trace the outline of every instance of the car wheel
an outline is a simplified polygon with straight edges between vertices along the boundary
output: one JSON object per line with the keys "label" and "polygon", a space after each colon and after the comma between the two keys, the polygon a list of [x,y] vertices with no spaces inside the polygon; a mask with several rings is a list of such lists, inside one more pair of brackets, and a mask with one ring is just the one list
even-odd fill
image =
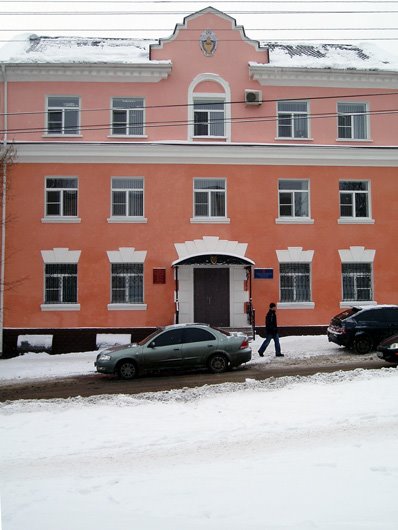
{"label": "car wheel", "polygon": [[369,337],[365,335],[355,338],[354,345],[354,349],[355,353],[360,354],[366,354],[370,352],[371,351],[373,347],[373,343],[370,337]]}
{"label": "car wheel", "polygon": [[215,354],[210,358],[208,362],[208,366],[209,370],[213,373],[222,373],[226,371],[228,367],[228,361],[225,355],[221,354]]}
{"label": "car wheel", "polygon": [[118,366],[117,371],[118,375],[121,379],[128,380],[134,379],[137,375],[137,368],[134,362],[126,360],[127,361],[122,361]]}

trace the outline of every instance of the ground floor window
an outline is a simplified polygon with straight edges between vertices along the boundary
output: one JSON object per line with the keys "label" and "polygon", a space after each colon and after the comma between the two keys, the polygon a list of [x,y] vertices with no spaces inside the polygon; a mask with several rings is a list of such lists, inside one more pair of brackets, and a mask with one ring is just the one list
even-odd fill
{"label": "ground floor window", "polygon": [[77,303],[77,264],[66,264],[59,263],[55,264],[45,264],[45,304],[58,304]]}
{"label": "ground floor window", "polygon": [[111,272],[112,276],[111,299],[111,303],[135,304],[139,304],[143,303],[143,263],[113,263]]}
{"label": "ground floor window", "polygon": [[310,286],[311,282],[310,273],[310,263],[280,263],[280,302],[306,302],[311,301],[311,290]]}
{"label": "ground floor window", "polygon": [[342,277],[343,297],[343,301],[370,301],[373,299],[372,276],[372,263],[342,263]]}

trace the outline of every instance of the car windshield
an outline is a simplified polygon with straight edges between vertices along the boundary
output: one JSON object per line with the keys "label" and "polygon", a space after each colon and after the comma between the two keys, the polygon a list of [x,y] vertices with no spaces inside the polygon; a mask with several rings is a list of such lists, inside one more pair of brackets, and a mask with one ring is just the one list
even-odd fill
{"label": "car windshield", "polygon": [[161,332],[165,328],[159,327],[161,328],[158,328],[153,332],[149,335],[137,343],[140,345],[144,345],[148,343],[149,342]]}

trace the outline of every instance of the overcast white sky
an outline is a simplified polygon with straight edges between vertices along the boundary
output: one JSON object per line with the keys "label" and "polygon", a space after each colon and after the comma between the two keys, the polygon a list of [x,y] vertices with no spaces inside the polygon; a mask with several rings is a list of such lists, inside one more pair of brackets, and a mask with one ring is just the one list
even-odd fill
{"label": "overcast white sky", "polygon": [[393,53],[398,54],[398,0],[352,0],[312,0],[278,1],[256,0],[215,1],[147,0],[136,1],[124,0],[0,0],[0,45],[21,33],[33,33],[45,35],[70,35],[149,38],[168,37],[176,24],[182,22],[185,16],[210,5],[234,17],[239,25],[243,25],[249,38],[282,41],[290,39],[309,42],[313,39],[323,42],[345,42],[358,43],[362,41],[375,42]]}

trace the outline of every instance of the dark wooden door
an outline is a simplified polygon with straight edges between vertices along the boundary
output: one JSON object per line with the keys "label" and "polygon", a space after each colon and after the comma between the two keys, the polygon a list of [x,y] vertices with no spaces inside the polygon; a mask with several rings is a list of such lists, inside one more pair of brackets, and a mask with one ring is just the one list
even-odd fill
{"label": "dark wooden door", "polygon": [[230,326],[230,305],[229,268],[199,268],[194,270],[194,316],[195,322],[207,323],[215,326],[226,327]]}

